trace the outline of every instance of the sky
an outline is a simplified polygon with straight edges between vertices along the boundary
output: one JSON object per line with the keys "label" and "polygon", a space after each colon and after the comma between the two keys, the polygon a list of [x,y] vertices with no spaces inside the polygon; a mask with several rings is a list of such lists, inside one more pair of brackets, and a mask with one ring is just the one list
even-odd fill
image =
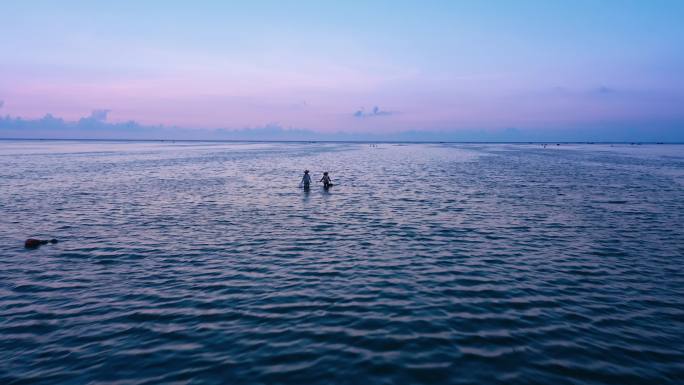
{"label": "sky", "polygon": [[394,132],[503,132],[512,129],[538,133],[647,132],[665,141],[684,134],[684,0],[518,1],[219,1],[15,1],[0,3],[0,116],[37,121],[48,114],[71,122],[100,113],[96,120],[118,125],[133,121],[136,125],[180,127],[197,131],[198,138],[208,129],[234,129],[278,127],[324,133],[390,134]]}

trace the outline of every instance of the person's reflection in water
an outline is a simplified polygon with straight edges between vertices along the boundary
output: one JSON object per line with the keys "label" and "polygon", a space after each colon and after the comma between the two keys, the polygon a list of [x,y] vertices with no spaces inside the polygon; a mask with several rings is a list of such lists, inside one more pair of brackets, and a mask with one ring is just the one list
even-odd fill
{"label": "person's reflection in water", "polygon": [[310,189],[306,188],[304,189],[303,190],[303,195],[302,200],[303,202],[307,202],[309,201]]}

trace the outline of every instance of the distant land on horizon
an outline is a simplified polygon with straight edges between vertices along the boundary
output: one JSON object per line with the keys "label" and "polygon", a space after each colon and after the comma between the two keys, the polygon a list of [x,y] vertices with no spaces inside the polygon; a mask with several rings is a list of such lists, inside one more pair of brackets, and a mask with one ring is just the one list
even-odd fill
{"label": "distant land on horizon", "polygon": [[42,119],[25,119],[8,116],[0,117],[0,139],[75,139],[130,140],[219,140],[272,141],[364,141],[449,142],[619,142],[680,143],[684,142],[684,130],[672,124],[654,124],[651,129],[641,128],[633,128],[623,125],[614,125],[591,128],[555,129],[549,130],[516,128],[490,129],[426,130],[408,130],[378,133],[345,131],[323,132],[308,129],[290,128],[283,127],[276,123],[264,126],[235,129],[208,129],[143,125],[134,121],[124,122],[107,122],[107,113],[102,111],[93,111],[90,116],[81,118],[77,121],[68,121],[47,113]]}

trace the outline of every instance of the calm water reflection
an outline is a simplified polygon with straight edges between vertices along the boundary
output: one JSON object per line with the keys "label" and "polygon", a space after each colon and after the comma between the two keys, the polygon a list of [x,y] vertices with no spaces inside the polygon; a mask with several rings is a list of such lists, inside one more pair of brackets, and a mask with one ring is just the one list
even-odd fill
{"label": "calm water reflection", "polygon": [[[96,383],[100,384],[217,383],[357,384],[430,383],[676,384],[684,379],[684,232],[684,146],[563,146],[543,149],[533,145],[438,145],[288,144],[44,142],[0,142],[0,383]],[[297,187],[303,170],[309,168],[315,181],[328,170],[336,184],[327,193],[315,182],[308,193]],[[62,242],[28,251],[21,247],[26,237],[59,238]]]}

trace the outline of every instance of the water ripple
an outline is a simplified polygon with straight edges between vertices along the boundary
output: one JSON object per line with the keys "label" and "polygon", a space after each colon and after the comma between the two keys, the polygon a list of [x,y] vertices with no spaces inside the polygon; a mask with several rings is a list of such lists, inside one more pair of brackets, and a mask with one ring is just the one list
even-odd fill
{"label": "water ripple", "polygon": [[[120,143],[5,142],[0,145],[0,211],[0,383],[7,384],[243,384],[415,384],[420,383],[491,384],[678,384],[684,377],[684,270],[684,195],[682,146],[564,146],[552,149],[520,145],[391,145],[332,144]],[[305,192],[297,188],[299,173],[307,167],[316,175],[329,170],[337,185],[327,192],[317,187]],[[26,237],[59,238],[60,243],[26,251],[21,245]]]}

